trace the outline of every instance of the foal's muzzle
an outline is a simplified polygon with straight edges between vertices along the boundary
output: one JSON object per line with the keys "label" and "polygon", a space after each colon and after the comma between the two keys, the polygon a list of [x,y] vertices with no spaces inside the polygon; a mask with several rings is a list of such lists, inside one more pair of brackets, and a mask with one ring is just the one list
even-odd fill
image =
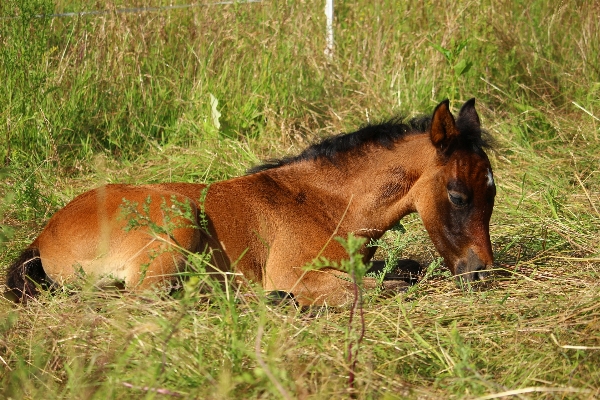
{"label": "foal's muzzle", "polygon": [[488,277],[489,272],[486,270],[487,268],[486,264],[476,255],[472,249],[468,249],[468,253],[466,258],[459,260],[456,269],[456,278],[465,282],[474,282],[479,280],[483,280]]}

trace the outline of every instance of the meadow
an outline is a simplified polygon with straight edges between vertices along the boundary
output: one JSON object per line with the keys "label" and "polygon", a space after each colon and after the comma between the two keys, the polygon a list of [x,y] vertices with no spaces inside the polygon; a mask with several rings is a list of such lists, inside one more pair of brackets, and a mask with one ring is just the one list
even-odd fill
{"label": "meadow", "polygon": [[[495,258],[493,278],[480,290],[461,289],[442,264],[417,215],[407,217],[379,243],[378,259],[414,258],[425,266],[424,276],[408,292],[386,299],[366,295],[363,306],[365,335],[360,339],[361,322],[351,310],[323,308],[306,311],[270,305],[259,292],[254,299],[233,290],[208,296],[199,294],[192,278],[178,298],[149,293],[103,293],[84,287],[71,293],[48,294],[22,307],[0,298],[0,398],[24,399],[143,398],[237,399],[244,398],[346,398],[592,399],[600,397],[600,54],[600,3],[593,1],[450,0],[442,2],[400,1],[336,1],[334,56],[326,56],[324,2],[297,0],[212,5],[129,12],[122,9],[184,5],[184,0],[2,0],[0,12],[0,274],[37,235],[51,215],[78,194],[105,183],[212,182],[244,174],[247,169],[268,158],[295,154],[321,138],[398,115],[409,117],[430,113],[441,100],[449,98],[454,111],[473,96],[483,124],[496,142],[490,155],[498,191],[490,228]],[[108,9],[105,13],[58,17],[49,14]],[[348,344],[359,352],[348,361]]]}

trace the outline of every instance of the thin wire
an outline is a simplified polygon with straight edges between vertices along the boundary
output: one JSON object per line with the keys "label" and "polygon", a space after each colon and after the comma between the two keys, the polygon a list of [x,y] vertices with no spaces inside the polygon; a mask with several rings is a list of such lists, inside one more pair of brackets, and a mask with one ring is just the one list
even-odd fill
{"label": "thin wire", "polygon": [[[221,1],[210,3],[191,4],[156,7],[134,8],[129,8],[110,10],[97,10],[77,12],[60,13],[47,15],[43,14],[38,14],[33,17],[38,18],[51,18],[74,17],[78,17],[92,15],[99,15],[113,13],[121,14],[130,13],[155,12],[177,9],[183,9],[203,6],[226,5],[234,4],[255,3],[263,2],[260,0],[231,0],[229,1]],[[12,16],[8,17],[0,17],[0,19],[15,19],[20,18],[17,16]]]}

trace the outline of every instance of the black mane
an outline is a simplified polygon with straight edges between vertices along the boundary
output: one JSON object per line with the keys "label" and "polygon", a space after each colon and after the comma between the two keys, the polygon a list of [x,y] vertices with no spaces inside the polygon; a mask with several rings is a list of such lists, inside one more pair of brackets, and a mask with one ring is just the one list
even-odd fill
{"label": "black mane", "polygon": [[328,160],[332,161],[338,153],[343,153],[370,143],[374,143],[387,148],[391,148],[397,140],[409,134],[427,132],[431,123],[431,116],[423,116],[425,117],[413,118],[407,122],[403,122],[404,118],[399,117],[377,124],[369,124],[362,127],[353,133],[341,134],[326,138],[320,142],[311,145],[299,154],[295,156],[287,156],[282,158],[269,160],[262,164],[249,169],[246,173],[251,174],[297,162],[304,161],[311,161],[321,157],[327,158]]}
{"label": "black mane", "polygon": [[[391,149],[397,140],[410,134],[424,133],[430,131],[432,116],[421,116],[404,122],[404,117],[396,117],[384,122],[376,124],[368,124],[351,133],[334,135],[308,147],[298,155],[269,160],[248,170],[246,174],[252,174],[263,171],[302,161],[313,161],[321,157],[333,162],[337,154],[346,152],[363,146],[372,143]],[[456,124],[462,135],[461,145],[472,145],[481,150],[492,147],[493,142],[487,131],[480,128],[479,123],[474,124],[467,120],[459,118]]]}

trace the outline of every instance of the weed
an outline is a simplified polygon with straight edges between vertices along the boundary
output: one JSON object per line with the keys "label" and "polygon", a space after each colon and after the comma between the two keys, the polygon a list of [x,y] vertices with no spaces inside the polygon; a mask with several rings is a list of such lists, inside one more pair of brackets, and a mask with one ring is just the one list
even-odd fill
{"label": "weed", "polygon": [[[446,96],[454,100],[453,105],[475,96],[482,123],[498,142],[491,158],[498,192],[490,229],[495,257],[494,276],[485,291],[463,292],[442,265],[418,218],[403,218],[406,233],[392,232],[380,246],[382,258],[411,257],[429,265],[424,278],[405,295],[363,304],[364,337],[355,311],[322,309],[308,315],[266,304],[260,294],[213,283],[209,254],[190,255],[184,288],[177,298],[131,293],[115,296],[83,288],[75,293],[46,297],[17,309],[0,299],[0,398],[140,398],[177,395],[187,398],[335,398],[347,395],[350,366],[354,365],[354,394],[360,398],[443,398],[529,396],[536,398],[590,398],[599,397],[599,234],[600,74],[600,10],[597,2],[468,2],[361,1],[336,4],[335,55],[327,60],[324,13],[311,2],[268,2],[204,7],[148,13],[109,13],[71,18],[37,18],[37,14],[84,10],[105,5],[88,1],[10,0],[0,2],[0,18],[0,29],[0,160],[10,169],[0,177],[2,266],[8,265],[58,207],[83,191],[107,182],[211,182],[239,175],[261,159],[295,153],[321,136],[352,130],[367,121],[428,112]],[[146,6],[147,1],[112,1],[111,8]]]}

